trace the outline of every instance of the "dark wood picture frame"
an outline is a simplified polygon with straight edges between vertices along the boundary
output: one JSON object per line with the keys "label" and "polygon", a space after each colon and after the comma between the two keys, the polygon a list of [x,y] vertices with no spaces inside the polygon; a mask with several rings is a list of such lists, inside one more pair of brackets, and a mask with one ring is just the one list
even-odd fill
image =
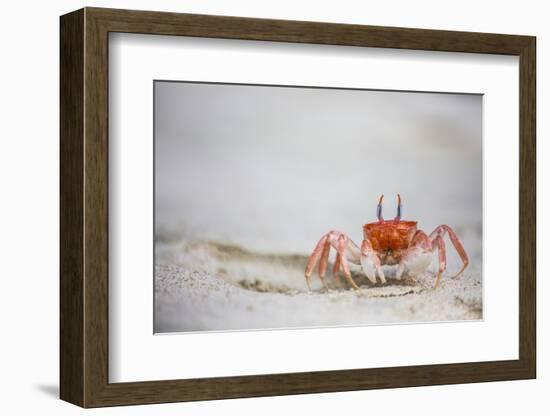
{"label": "dark wood picture frame", "polygon": [[[536,39],[529,36],[444,31],[262,19],[91,8],[86,8],[62,16],[60,20],[60,189],[60,395],[62,399],[83,407],[91,407],[340,391],[524,379],[536,378],[536,217],[535,68]],[[519,211],[519,359],[515,360],[279,374],[123,383],[109,383],[108,371],[108,37],[109,32],[117,32],[286,42],[511,55],[519,56],[519,117],[520,123],[518,148],[520,160]]]}

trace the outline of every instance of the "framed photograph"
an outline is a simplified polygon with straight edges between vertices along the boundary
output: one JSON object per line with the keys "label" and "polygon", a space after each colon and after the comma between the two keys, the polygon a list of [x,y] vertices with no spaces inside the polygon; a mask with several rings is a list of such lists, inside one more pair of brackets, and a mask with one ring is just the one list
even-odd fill
{"label": "framed photograph", "polygon": [[525,379],[536,378],[535,37],[93,8],[85,8],[60,17],[61,137],[60,398],[83,407],[92,407]]}

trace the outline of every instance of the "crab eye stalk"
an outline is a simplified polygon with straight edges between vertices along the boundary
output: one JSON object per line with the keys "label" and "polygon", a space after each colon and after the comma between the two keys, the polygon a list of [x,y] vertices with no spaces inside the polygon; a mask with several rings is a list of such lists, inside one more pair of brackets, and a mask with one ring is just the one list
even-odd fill
{"label": "crab eye stalk", "polygon": [[397,214],[395,219],[398,220],[400,220],[402,216],[402,207],[400,194],[397,194],[397,199],[398,203],[397,208]]}
{"label": "crab eye stalk", "polygon": [[379,201],[378,205],[377,206],[377,217],[380,222],[383,222],[382,211],[382,203],[384,195],[381,195]]}

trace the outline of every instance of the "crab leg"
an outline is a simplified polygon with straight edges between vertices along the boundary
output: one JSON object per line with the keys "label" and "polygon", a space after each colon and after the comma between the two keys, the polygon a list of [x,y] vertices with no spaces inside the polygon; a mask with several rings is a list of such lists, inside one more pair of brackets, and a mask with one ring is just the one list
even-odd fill
{"label": "crab leg", "polygon": [[[421,257],[424,253],[438,251],[439,266],[434,286],[434,290],[438,288],[443,273],[446,269],[446,249],[443,237],[445,230],[439,227],[428,237],[423,231],[418,230],[412,238],[410,253],[406,256],[405,261],[412,265],[415,263],[415,258]],[[419,260],[417,264],[422,263]]]}
{"label": "crab leg", "polygon": [[435,249],[435,245],[437,244],[439,259],[439,268],[434,287],[436,290],[440,282],[441,277],[446,268],[446,251],[444,243],[442,237],[439,236],[434,239],[433,245],[433,249]]}
{"label": "crab leg", "polygon": [[461,242],[454,231],[447,225],[439,225],[430,235],[430,240],[433,244],[437,237],[443,238],[446,232],[448,234],[450,239],[458,253],[463,263],[463,265],[459,272],[452,277],[454,278],[458,277],[466,268],[469,264],[469,260],[466,252]]}
{"label": "crab leg", "polygon": [[339,273],[341,264],[340,257],[340,256],[337,252],[336,256],[332,271],[333,279],[337,282],[340,287],[342,287],[342,282]]}
{"label": "crab leg", "polygon": [[310,281],[310,277],[319,257],[324,249],[326,241],[328,243],[328,233],[320,239],[312,253],[310,257],[306,266],[305,275],[307,285],[310,291],[311,290]]}
{"label": "crab leg", "polygon": [[330,250],[330,243],[327,238],[327,240],[324,244],[323,249],[321,256],[320,261],[318,272],[319,279],[320,279],[324,287],[326,287],[325,281],[324,278],[325,276],[328,263],[328,259]]}
{"label": "crab leg", "polygon": [[340,257],[341,261],[342,269],[343,267],[344,274],[350,285],[360,293],[363,293],[359,287],[354,281],[351,275],[348,263],[346,257],[346,247],[348,242],[348,238],[342,234],[338,240],[338,253]]}
{"label": "crab leg", "polygon": [[421,247],[427,250],[430,250],[432,246],[430,243],[429,239],[425,232],[421,230],[417,230],[413,236],[411,243],[411,245],[418,247]]}
{"label": "crab leg", "polygon": [[360,248],[342,232],[333,230],[328,232],[320,239],[312,253],[306,265],[305,276],[308,287],[311,291],[310,278],[316,265],[320,261],[318,272],[321,282],[326,286],[324,278],[328,264],[328,259],[331,246],[337,251],[336,259],[332,271],[334,278],[338,278],[338,282],[341,283],[338,274],[341,267],[346,278],[352,287],[359,291],[361,290],[355,283],[351,277],[348,261],[354,264],[360,264]]}

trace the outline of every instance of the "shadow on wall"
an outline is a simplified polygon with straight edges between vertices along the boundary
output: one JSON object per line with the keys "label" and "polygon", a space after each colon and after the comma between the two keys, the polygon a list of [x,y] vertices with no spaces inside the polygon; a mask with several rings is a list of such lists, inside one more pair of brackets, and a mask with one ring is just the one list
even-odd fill
{"label": "shadow on wall", "polygon": [[40,392],[52,398],[58,399],[59,397],[59,387],[58,385],[48,384],[37,384],[39,385],[35,385],[35,389]]}

